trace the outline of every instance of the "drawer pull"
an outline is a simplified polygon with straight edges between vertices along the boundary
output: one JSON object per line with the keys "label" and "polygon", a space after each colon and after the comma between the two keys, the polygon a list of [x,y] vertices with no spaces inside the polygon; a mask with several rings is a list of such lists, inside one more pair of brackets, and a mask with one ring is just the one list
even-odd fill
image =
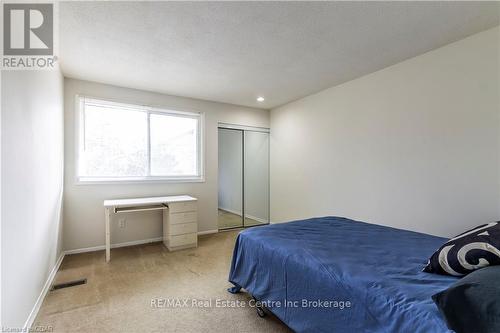
{"label": "drawer pull", "polygon": [[189,212],[187,213],[171,213],[169,216],[169,220],[170,224],[178,224],[185,223],[196,222],[197,218],[197,213],[195,212]]}
{"label": "drawer pull", "polygon": [[197,223],[187,223],[185,224],[176,224],[169,226],[168,227],[167,234],[170,235],[179,235],[184,234],[193,233],[197,232]]}
{"label": "drawer pull", "polygon": [[169,204],[169,209],[171,213],[189,212],[196,211],[197,209],[197,203],[195,202],[188,202],[184,203],[177,203]]}

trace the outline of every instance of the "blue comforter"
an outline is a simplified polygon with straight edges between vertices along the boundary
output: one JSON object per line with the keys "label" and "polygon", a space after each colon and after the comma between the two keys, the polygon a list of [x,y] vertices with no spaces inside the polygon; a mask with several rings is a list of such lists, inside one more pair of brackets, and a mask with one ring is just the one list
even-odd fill
{"label": "blue comforter", "polygon": [[240,233],[235,244],[229,280],[236,286],[229,291],[236,292],[242,287],[259,300],[263,301],[268,308],[295,332],[449,332],[443,319],[430,296],[447,288],[457,278],[421,272],[430,255],[446,240],[438,237],[335,217],[324,217],[287,223],[251,228]]}

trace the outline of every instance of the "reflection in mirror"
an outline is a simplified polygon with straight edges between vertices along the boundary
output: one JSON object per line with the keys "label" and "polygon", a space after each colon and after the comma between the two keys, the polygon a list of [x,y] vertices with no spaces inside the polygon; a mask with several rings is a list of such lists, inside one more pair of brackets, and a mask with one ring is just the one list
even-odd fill
{"label": "reflection in mirror", "polygon": [[244,131],[244,208],[245,214],[244,227],[269,223],[269,133],[254,131]]}
{"label": "reflection in mirror", "polygon": [[218,133],[218,229],[225,229],[239,227],[243,226],[242,212],[243,208],[242,200],[243,192],[243,131],[231,129],[219,128]]}

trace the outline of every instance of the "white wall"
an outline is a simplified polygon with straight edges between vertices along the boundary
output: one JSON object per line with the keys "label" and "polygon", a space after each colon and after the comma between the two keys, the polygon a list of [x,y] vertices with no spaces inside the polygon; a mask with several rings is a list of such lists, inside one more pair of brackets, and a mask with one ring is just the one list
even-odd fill
{"label": "white wall", "polygon": [[2,327],[23,327],[61,253],[62,245],[62,223],[61,218],[63,179],[63,79],[60,71],[26,71],[2,71],[1,88],[2,103],[1,128],[2,151],[1,155],[2,241],[1,247],[2,265],[1,287],[2,291]]}
{"label": "white wall", "polygon": [[467,228],[499,219],[499,103],[499,28],[497,27],[352,81],[320,92],[271,111],[271,197],[272,221],[281,221],[326,215],[344,216],[365,221],[446,236],[457,234]]}
{"label": "white wall", "polygon": [[218,207],[224,210],[232,212],[241,215],[242,207],[242,189],[243,153],[243,138],[242,131],[238,130],[222,129],[218,129],[218,185]]}
{"label": "white wall", "polygon": [[[104,199],[150,196],[188,194],[199,198],[199,231],[217,230],[217,166],[218,162],[217,143],[217,128],[218,122],[264,127],[269,127],[269,111],[166,95],[71,79],[65,79],[65,185],[64,208],[64,249],[70,250],[104,245],[104,214],[102,205]],[[181,110],[192,110],[205,112],[205,170],[206,180],[202,183],[166,183],[95,185],[75,185],[75,97],[78,94],[124,102],[175,108]],[[111,229],[113,243],[117,243],[161,237],[161,215],[157,212],[127,214],[127,228],[119,229],[117,219],[113,219]]]}

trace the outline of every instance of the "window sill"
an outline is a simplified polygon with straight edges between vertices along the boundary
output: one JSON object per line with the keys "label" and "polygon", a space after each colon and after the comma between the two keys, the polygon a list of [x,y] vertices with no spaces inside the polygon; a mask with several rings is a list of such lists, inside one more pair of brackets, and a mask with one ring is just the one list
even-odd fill
{"label": "window sill", "polygon": [[74,185],[102,185],[141,184],[152,184],[171,183],[169,184],[178,183],[200,183],[205,182],[204,177],[178,178],[164,178],[160,177],[156,178],[100,178],[102,179],[88,177],[90,178],[77,178]]}

